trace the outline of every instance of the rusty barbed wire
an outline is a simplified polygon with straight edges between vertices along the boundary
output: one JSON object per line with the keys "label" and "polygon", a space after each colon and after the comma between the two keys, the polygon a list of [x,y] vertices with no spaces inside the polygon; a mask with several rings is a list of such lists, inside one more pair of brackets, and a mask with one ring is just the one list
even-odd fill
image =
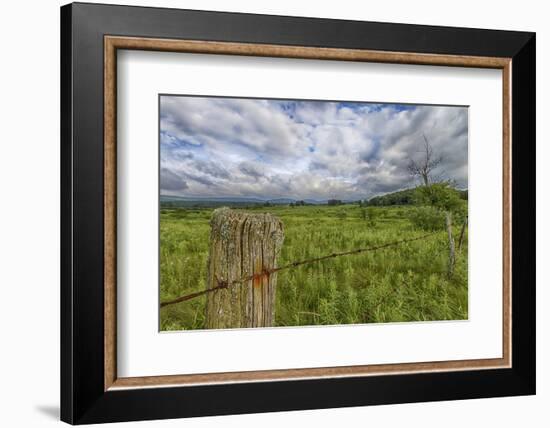
{"label": "rusty barbed wire", "polygon": [[323,256],[315,258],[293,262],[271,269],[266,269],[261,272],[239,278],[230,282],[216,278],[217,286],[207,289],[181,296],[171,300],[165,301],[160,303],[161,308],[193,299],[200,296],[220,290],[229,288],[237,284],[241,284],[250,281],[256,280],[280,271],[308,264],[312,264],[318,262],[337,257],[353,255],[370,251],[374,251],[407,243],[425,239],[440,232],[437,231],[427,234],[418,237],[395,241],[375,246],[362,248],[341,252],[333,253]]}

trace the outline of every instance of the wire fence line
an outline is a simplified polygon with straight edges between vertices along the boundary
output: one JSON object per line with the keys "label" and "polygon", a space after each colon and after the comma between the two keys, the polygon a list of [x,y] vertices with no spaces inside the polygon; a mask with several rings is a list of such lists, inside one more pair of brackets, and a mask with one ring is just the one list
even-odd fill
{"label": "wire fence line", "polygon": [[437,231],[420,236],[387,243],[375,246],[367,247],[341,252],[337,252],[315,258],[293,262],[271,269],[265,269],[258,273],[245,276],[229,282],[222,279],[216,278],[217,285],[208,289],[184,295],[171,300],[165,301],[160,303],[161,308],[193,299],[214,292],[232,287],[236,285],[259,279],[280,271],[298,267],[304,265],[311,264],[333,258],[344,256],[356,255],[361,253],[379,250],[396,246],[407,243],[426,239],[435,235],[440,232]]}

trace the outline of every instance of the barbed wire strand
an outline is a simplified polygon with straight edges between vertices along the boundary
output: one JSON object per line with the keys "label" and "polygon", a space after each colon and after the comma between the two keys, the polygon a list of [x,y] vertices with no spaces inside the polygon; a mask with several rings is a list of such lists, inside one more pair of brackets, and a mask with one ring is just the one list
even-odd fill
{"label": "barbed wire strand", "polygon": [[218,285],[204,290],[181,296],[171,300],[165,301],[160,303],[161,308],[193,299],[200,296],[220,290],[229,288],[235,285],[254,280],[284,270],[308,264],[311,264],[332,258],[359,254],[365,252],[374,251],[407,243],[425,239],[440,232],[433,232],[418,237],[395,241],[381,245],[356,249],[343,252],[333,253],[320,257],[298,261],[270,269],[266,269],[261,272],[236,279],[229,282],[216,278]]}

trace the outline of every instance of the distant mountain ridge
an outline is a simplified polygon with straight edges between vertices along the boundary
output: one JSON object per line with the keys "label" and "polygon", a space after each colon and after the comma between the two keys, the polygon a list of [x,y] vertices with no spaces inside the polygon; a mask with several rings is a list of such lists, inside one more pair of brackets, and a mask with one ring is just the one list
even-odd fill
{"label": "distant mountain ridge", "polygon": [[189,202],[205,203],[209,202],[216,203],[227,203],[250,204],[263,204],[268,203],[276,205],[285,205],[302,201],[309,204],[327,204],[326,200],[305,199],[281,198],[271,198],[239,197],[190,197],[182,196],[162,195],[161,193],[160,198],[161,203],[166,202],[182,202],[191,203]]}
{"label": "distant mountain ridge", "polygon": [[272,205],[287,205],[303,203],[313,205],[321,205],[329,203],[324,200],[306,199],[276,198],[266,199],[251,197],[188,197],[182,196],[160,195],[160,202],[161,206],[167,208],[188,207],[215,208],[224,206],[237,207],[261,206]]}

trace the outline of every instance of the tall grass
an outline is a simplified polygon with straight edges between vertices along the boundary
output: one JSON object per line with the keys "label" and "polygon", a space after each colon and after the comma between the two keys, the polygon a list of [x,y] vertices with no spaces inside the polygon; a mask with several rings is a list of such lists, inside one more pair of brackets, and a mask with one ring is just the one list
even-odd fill
{"label": "tall grass", "polygon": [[[452,278],[447,277],[448,246],[445,231],[428,238],[377,251],[335,258],[279,272],[277,281],[276,326],[287,326],[466,319],[468,315],[467,263],[467,235]],[[294,261],[319,257],[331,253],[372,246],[421,235],[427,233],[414,221],[414,207],[369,207],[368,216],[358,205],[316,206],[254,208],[250,210],[270,212],[282,218],[285,229],[285,241],[277,264],[282,265]],[[161,301],[205,289],[208,250],[210,209],[173,209],[161,211],[160,239]],[[161,330],[204,329],[205,296],[161,309]]]}

